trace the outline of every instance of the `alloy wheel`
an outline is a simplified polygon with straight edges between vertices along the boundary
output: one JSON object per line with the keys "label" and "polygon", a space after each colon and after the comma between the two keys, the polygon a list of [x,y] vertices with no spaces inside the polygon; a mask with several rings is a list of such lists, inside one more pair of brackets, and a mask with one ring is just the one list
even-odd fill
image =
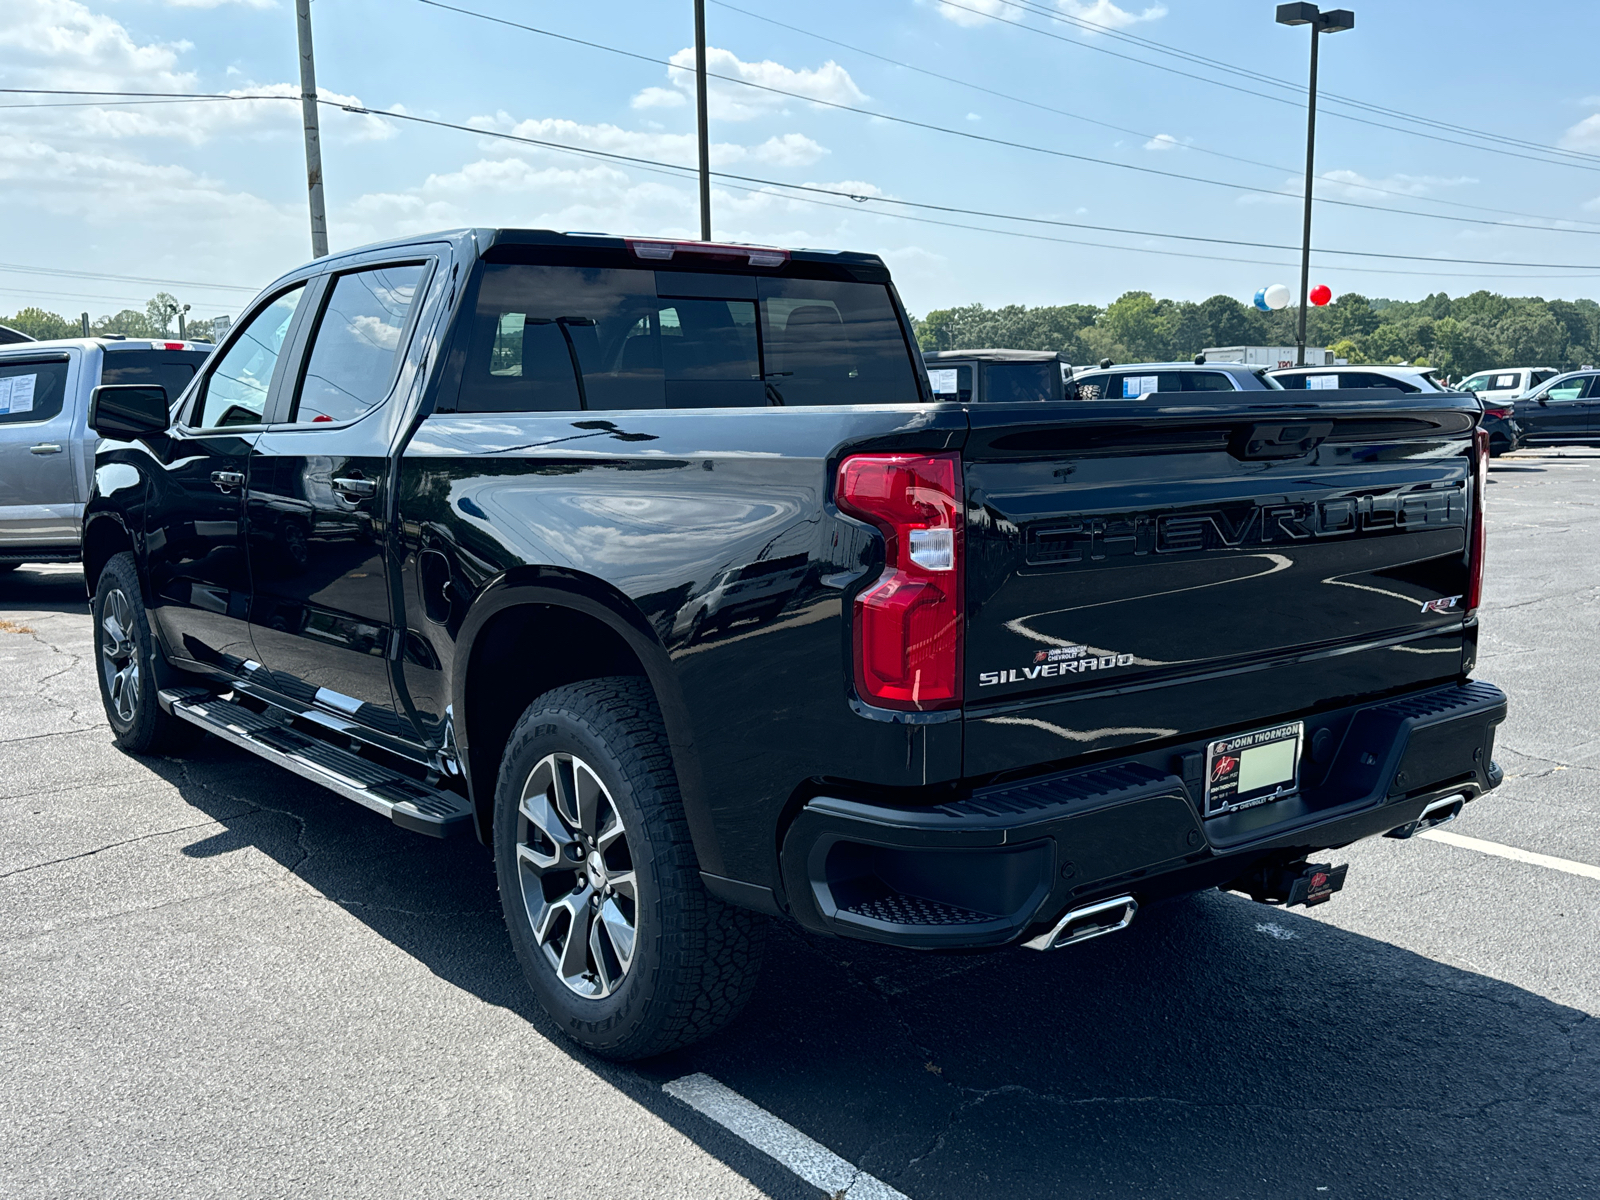
{"label": "alloy wheel", "polygon": [[533,769],[523,787],[519,804],[517,855],[522,894],[534,940],[562,982],[575,994],[590,999],[607,998],[622,984],[634,957],[637,933],[637,884],[624,823],[613,799],[593,769],[573,754],[555,753],[545,756]]}
{"label": "alloy wheel", "polygon": [[132,605],[121,588],[113,588],[107,593],[102,612],[102,672],[111,709],[121,721],[131,724],[136,716],[140,699],[141,677],[138,653],[133,634],[134,626]]}

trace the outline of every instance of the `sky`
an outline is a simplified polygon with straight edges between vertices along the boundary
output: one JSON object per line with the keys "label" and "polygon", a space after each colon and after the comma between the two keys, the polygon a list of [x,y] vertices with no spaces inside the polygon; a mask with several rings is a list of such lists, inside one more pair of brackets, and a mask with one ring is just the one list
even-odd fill
{"label": "sky", "polygon": [[[960,304],[1104,304],[1133,289],[1190,301],[1298,281],[1308,30],[1276,25],[1273,0],[847,0],[706,0],[710,96],[712,169],[746,178],[713,183],[716,239],[880,253],[914,314]],[[158,289],[175,293],[198,318],[239,313],[260,286],[311,257],[293,0],[7,0],[0,28],[0,88],[231,94],[262,99],[117,104],[71,95],[0,94],[0,313],[35,305],[71,316],[139,306]],[[311,5],[320,95],[370,112],[323,106],[322,148],[332,249],[443,228],[502,225],[693,238],[699,231],[696,182],[673,167],[696,162],[692,0],[556,3],[539,0],[449,0],[454,7],[546,30],[533,33],[419,0],[317,0]],[[1600,84],[1558,49],[1595,44],[1600,6],[1357,1],[1355,30],[1322,37],[1313,285],[1400,299],[1484,289],[1519,295],[1600,297]],[[662,167],[574,154],[491,136],[496,133],[628,156]]]}

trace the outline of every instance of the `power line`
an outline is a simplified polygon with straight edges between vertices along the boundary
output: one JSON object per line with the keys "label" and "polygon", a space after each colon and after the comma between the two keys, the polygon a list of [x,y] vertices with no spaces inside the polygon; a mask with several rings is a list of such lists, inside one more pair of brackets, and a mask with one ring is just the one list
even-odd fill
{"label": "power line", "polygon": [[[973,141],[1074,161],[1092,163],[1143,174],[1276,197],[1298,198],[1295,193],[1110,160],[939,125],[807,95],[710,71],[706,74],[723,81],[825,107]],[[680,71],[691,69],[666,60],[433,0],[416,0],[417,3],[527,32]],[[1389,207],[1324,197],[1322,203],[1395,215],[1407,215],[1426,219],[1525,230],[1600,236],[1600,229],[1549,228]]]}
{"label": "power line", "polygon": [[[1156,135],[1107,122],[1004,92],[973,82],[889,57],[871,50],[740,7],[723,0],[710,0],[714,5],[740,14],[897,67],[1036,109],[1148,140]],[[1341,184],[1337,180],[1318,178],[1317,183],[1343,186],[1428,203],[1536,220],[1582,224],[1598,224],[1580,219],[1549,216],[1410,194],[1368,184]],[[1293,175],[1299,173],[1299,168],[1262,162],[1199,145],[1184,143],[1183,148],[1235,162]]]}
{"label": "power line", "polygon": [[[713,177],[768,187],[832,196],[852,200],[859,204],[876,203],[946,213],[1110,233],[1260,249],[1298,251],[1297,246],[1116,227],[995,212],[856,193],[814,185],[794,184],[713,170]],[[518,135],[413,114],[375,110],[324,99],[322,104],[340,107],[348,112],[450,129],[479,136],[511,141],[609,161],[624,162],[651,170],[692,173],[693,167]],[[1318,254],[1446,264],[1558,270],[1564,272],[1600,272],[1600,264],[1526,263],[1501,260],[1483,260],[1320,248]],[[1106,246],[1110,249],[1135,249],[1130,247]]]}
{"label": "power line", "polygon": [[[1101,34],[1163,54],[1302,94],[1306,91],[1300,84],[1263,72],[1245,68],[1080,17],[1052,10],[1035,0],[999,0],[1009,7],[1016,8],[1097,34]],[[1600,156],[1588,153],[1454,124],[1332,92],[1323,91],[1323,98],[1363,110],[1454,132],[1547,153],[1600,163]]]}
{"label": "power line", "polygon": [[196,281],[130,276],[71,270],[62,268],[45,268],[18,264],[0,263],[0,272],[10,272],[120,282],[138,283],[179,287],[189,287],[240,292],[253,295],[260,289],[243,286],[203,283]]}
{"label": "power line", "polygon": [[[936,0],[936,2],[1067,44],[1237,92],[1300,108],[1297,101],[1287,97],[1265,93],[1118,52],[1109,48],[1061,35],[950,0]],[[1584,162],[1558,160],[1491,146],[1484,146],[1414,129],[1407,129],[1330,109],[1328,114],[1344,120],[1472,149],[1538,162],[1546,165],[1567,166],[1590,171],[1600,171],[1600,163],[1590,165]],[[1547,153],[1573,154],[1568,151],[1548,151]],[[1011,0],[1000,0],[1015,7]]]}

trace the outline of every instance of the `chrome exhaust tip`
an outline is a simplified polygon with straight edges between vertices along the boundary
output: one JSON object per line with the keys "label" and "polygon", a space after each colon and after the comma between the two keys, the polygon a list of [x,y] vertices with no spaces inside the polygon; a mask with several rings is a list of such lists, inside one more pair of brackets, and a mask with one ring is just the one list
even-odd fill
{"label": "chrome exhaust tip", "polygon": [[1128,928],[1139,907],[1132,896],[1126,895],[1070,910],[1047,932],[1022,943],[1027,948],[1041,951],[1057,949]]}
{"label": "chrome exhaust tip", "polygon": [[1417,820],[1388,831],[1386,837],[1401,839],[1410,838],[1423,831],[1445,824],[1459,816],[1467,799],[1466,793],[1456,793],[1434,801],[1424,808]]}

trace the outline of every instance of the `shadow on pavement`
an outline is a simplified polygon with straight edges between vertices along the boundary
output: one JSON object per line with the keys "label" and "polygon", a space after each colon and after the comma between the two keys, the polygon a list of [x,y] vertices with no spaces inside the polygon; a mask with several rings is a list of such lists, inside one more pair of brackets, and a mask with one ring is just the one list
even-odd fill
{"label": "shadow on pavement", "polygon": [[[1533,993],[1279,910],[1213,892],[1145,911],[1128,932],[1050,955],[1016,950],[984,956],[928,956],[774,929],[765,977],[746,1015],[717,1040],[637,1067],[617,1067],[569,1050],[575,1063],[601,1074],[773,1196],[816,1195],[778,1167],[659,1092],[661,1081],[703,1070],[916,1200],[984,1196],[1341,1198],[1583,1194],[1600,1193],[1600,1144],[1593,1135],[1600,1098],[1600,1023]],[[251,845],[276,859],[437,975],[487,1002],[517,1011],[554,1040],[560,1036],[530,999],[503,929],[488,852],[469,837],[442,843],[401,831],[379,817],[210,739],[186,763],[154,759],[148,764],[226,828],[184,851],[202,857]]]}
{"label": "shadow on pavement", "polygon": [[68,613],[86,615],[89,610],[82,571],[77,565],[42,567],[26,565],[0,574],[0,612],[13,611]]}

